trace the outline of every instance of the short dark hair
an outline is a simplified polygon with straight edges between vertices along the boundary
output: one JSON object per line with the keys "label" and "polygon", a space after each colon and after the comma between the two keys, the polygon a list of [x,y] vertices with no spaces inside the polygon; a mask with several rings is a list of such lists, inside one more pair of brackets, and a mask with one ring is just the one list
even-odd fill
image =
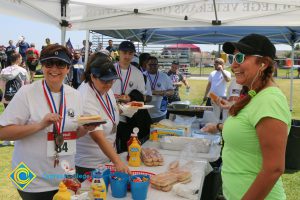
{"label": "short dark hair", "polygon": [[15,63],[21,56],[21,54],[16,52],[12,54],[10,60],[11,58],[11,63]]}
{"label": "short dark hair", "polygon": [[139,63],[142,67],[143,63],[147,62],[149,58],[151,55],[148,53],[141,53],[139,57]]}

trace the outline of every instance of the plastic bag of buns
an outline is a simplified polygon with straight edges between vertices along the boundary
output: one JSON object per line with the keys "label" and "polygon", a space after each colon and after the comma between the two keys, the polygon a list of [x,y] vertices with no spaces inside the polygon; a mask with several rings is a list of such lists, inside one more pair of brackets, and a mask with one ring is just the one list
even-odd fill
{"label": "plastic bag of buns", "polygon": [[143,162],[146,166],[162,166],[164,164],[164,160],[162,155],[159,153],[157,149],[151,148],[142,148],[141,157],[141,158]]}

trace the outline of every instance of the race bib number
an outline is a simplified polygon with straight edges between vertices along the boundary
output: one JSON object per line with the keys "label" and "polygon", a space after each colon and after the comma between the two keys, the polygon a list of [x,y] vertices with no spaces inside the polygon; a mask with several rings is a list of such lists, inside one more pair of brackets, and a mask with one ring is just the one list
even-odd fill
{"label": "race bib number", "polygon": [[[74,132],[64,132],[63,135],[64,141],[62,145],[62,146],[57,149],[58,151],[59,156],[70,155],[74,155],[76,152],[76,142],[77,134],[74,130]],[[56,153],[55,148],[54,136],[53,132],[48,132],[47,141],[47,156],[49,157],[53,157],[55,154]]]}

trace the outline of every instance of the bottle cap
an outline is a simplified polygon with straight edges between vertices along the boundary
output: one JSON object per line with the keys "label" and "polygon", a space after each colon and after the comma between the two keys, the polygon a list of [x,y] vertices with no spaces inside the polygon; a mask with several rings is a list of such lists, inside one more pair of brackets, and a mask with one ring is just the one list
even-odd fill
{"label": "bottle cap", "polygon": [[136,127],[134,128],[133,129],[133,135],[136,136],[138,135],[139,129],[140,128]]}

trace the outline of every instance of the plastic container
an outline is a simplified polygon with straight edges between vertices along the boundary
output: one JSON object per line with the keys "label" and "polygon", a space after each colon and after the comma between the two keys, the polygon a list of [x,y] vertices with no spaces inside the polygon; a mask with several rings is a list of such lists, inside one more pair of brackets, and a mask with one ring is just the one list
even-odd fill
{"label": "plastic container", "polygon": [[[106,187],[106,191],[108,191],[108,189],[110,181],[110,176],[111,172],[110,169],[105,167],[104,169],[101,169],[102,177],[105,183]],[[98,172],[96,171],[100,169],[97,169],[92,172],[92,177],[94,177],[94,174]]]}
{"label": "plastic container", "polygon": [[63,180],[64,185],[71,191],[75,193],[75,195],[80,188],[81,188],[81,184],[77,178],[76,177],[76,171],[73,169],[69,169],[71,170],[66,171],[65,178]]}
{"label": "plastic container", "polygon": [[120,172],[116,172],[112,174],[111,173],[110,180],[110,184],[111,188],[112,196],[116,198],[122,198],[126,197],[127,193],[127,188],[129,181],[129,175],[125,173]]}
{"label": "plastic container", "polygon": [[[149,188],[150,180],[150,176],[148,175],[132,175],[131,178],[130,182],[131,192],[133,200],[145,200],[147,197],[148,190]],[[138,182],[134,182],[134,180],[138,177],[142,180],[146,178],[147,180],[148,181]]]}
{"label": "plastic container", "polygon": [[193,145],[195,146],[198,153],[208,153],[210,149],[212,142],[210,139],[202,138],[181,137],[168,136],[166,136],[160,139],[160,145],[162,149],[164,149],[176,151],[180,151],[184,149],[187,145]]}
{"label": "plastic container", "polygon": [[129,161],[129,147],[131,144],[133,140],[133,138],[137,138],[136,139],[141,146],[141,143],[138,139],[138,134],[139,130],[136,126],[133,130],[133,133],[131,133],[131,137],[130,138],[127,142],[127,146],[128,152],[127,157],[127,161]]}
{"label": "plastic container", "polygon": [[133,138],[131,145],[130,144],[128,151],[129,149],[129,158],[128,165],[134,167],[139,167],[141,164],[141,157],[140,159],[141,153],[141,146],[136,138]]}
{"label": "plastic container", "polygon": [[60,182],[59,187],[59,188],[58,192],[54,195],[53,200],[70,200],[71,198],[71,194],[68,190],[64,183],[62,182]]}
{"label": "plastic container", "polygon": [[292,125],[288,137],[286,149],[285,164],[285,168],[289,170],[300,170],[300,155],[299,157],[300,149],[300,120],[292,120]]}
{"label": "plastic container", "polygon": [[92,192],[90,196],[96,199],[97,198],[105,200],[106,198],[106,194],[107,190],[106,188],[106,184],[103,177],[103,172],[107,170],[108,169],[99,168],[94,171],[92,176],[93,176],[92,182],[91,185]]}

